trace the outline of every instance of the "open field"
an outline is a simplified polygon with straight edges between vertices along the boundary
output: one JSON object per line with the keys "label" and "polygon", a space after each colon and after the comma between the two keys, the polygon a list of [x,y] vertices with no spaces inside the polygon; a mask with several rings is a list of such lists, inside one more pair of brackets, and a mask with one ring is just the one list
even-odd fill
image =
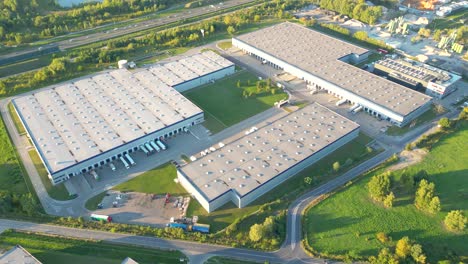
{"label": "open field", "polygon": [[176,169],[173,164],[168,163],[161,166],[148,171],[137,177],[116,186],[112,189],[124,192],[135,192],[153,194],[163,194],[170,193],[171,195],[175,195],[186,194],[185,189],[180,185],[174,182],[177,177]]}
{"label": "open field", "polygon": [[[449,259],[455,262],[468,260],[468,231],[457,233],[448,232],[441,223],[449,210],[461,209],[466,216],[468,212],[468,198],[467,194],[468,184],[466,177],[468,170],[468,153],[466,149],[468,142],[468,124],[465,120],[457,131],[442,138],[432,149],[422,162],[409,167],[405,171],[412,176],[420,170],[426,170],[429,175],[428,180],[435,183],[435,194],[440,197],[442,211],[434,215],[430,215],[417,210],[413,204],[414,196],[414,191],[404,193],[396,190],[396,198],[393,208],[387,209],[375,203],[369,197],[366,185],[371,176],[382,172],[375,172],[368,175],[352,186],[337,193],[306,212],[305,225],[309,245],[315,250],[325,255],[343,255],[350,254],[361,257],[375,256],[381,248],[394,246],[396,241],[405,236],[415,240],[422,245],[430,263],[434,263],[437,260]],[[376,239],[377,232],[383,232],[393,239],[389,242],[383,244]],[[396,171],[394,180],[398,180],[403,171]]]}
{"label": "open field", "polygon": [[[225,128],[233,125],[249,117],[259,113],[273,106],[276,101],[286,98],[286,94],[279,90],[274,94],[267,92],[263,92],[253,95],[248,98],[243,98],[243,91],[249,92],[255,90],[257,78],[254,74],[246,71],[241,71],[223,79],[219,80],[214,83],[195,88],[183,94],[193,102],[205,111],[206,119],[206,127],[215,133]],[[242,84],[240,88],[236,87],[239,80]]]}
{"label": "open field", "polygon": [[69,194],[63,183],[53,186],[49,178],[48,177],[48,173],[41,160],[36,150],[32,149],[28,151],[28,152],[31,159],[50,197],[57,200],[67,200],[72,199],[75,197],[69,195]]}
{"label": "open field", "polygon": [[446,17],[442,18],[436,18],[426,27],[432,30],[434,30],[441,29],[439,30],[448,29],[458,28],[463,25],[463,21],[466,21],[468,18],[468,13],[466,9],[462,9],[462,10],[457,11],[450,15]]}
{"label": "open field", "polygon": [[409,124],[403,127],[392,126],[387,129],[386,134],[388,135],[395,136],[402,135],[419,126],[432,120],[443,113],[437,113],[434,106],[433,105],[430,109],[415,119]]}
{"label": "open field", "polygon": [[18,244],[22,246],[41,262],[49,264],[60,264],[65,263],[69,264],[82,263],[99,263],[104,264],[119,263],[127,257],[130,257],[139,263],[155,263],[155,259],[159,263],[179,263],[179,258],[186,258],[183,254],[177,251],[166,251],[133,246],[127,245],[115,244],[99,241],[89,241],[35,234],[10,231],[6,231],[0,235],[0,248],[7,250]]}
{"label": "open field", "polygon": [[0,121],[0,191],[5,190],[10,191],[16,194],[23,194],[28,193],[28,189],[26,184],[24,178],[23,172],[20,166],[18,158],[17,158],[14,146],[12,144],[2,118]]}
{"label": "open field", "polygon": [[254,262],[242,260],[235,259],[222,257],[215,256],[217,257],[212,257],[207,260],[204,264],[258,264],[258,262]]}

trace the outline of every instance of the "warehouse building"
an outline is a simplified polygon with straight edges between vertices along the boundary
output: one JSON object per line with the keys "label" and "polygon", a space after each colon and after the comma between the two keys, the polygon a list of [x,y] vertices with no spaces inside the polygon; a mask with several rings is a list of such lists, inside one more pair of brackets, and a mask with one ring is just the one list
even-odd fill
{"label": "warehouse building", "polygon": [[224,144],[219,144],[220,148],[178,169],[178,179],[187,191],[193,195],[209,213],[230,201],[240,208],[244,207],[300,171],[321,159],[358,136],[359,132],[359,125],[316,103],[287,115],[273,122],[268,122],[263,128],[259,125],[239,138]]}
{"label": "warehouse building", "polygon": [[[99,74],[45,89],[39,92],[12,100],[17,113],[47,170],[54,185],[80,174],[92,171],[104,165],[120,159],[124,156],[140,149],[145,144],[155,140],[160,140],[170,137],[204,121],[203,111],[178,92],[176,87],[186,90],[200,84],[215,80],[234,72],[234,65],[212,52],[195,55],[178,61],[133,72],[121,69]],[[193,69],[186,66],[193,63]]]}
{"label": "warehouse building", "polygon": [[390,79],[408,87],[419,90],[424,90],[426,94],[440,99],[446,96],[456,90],[457,84],[456,86],[457,81],[461,79],[461,76],[439,69],[433,67],[429,65],[406,59],[397,59],[385,58],[385,59],[378,61],[374,64],[374,72],[385,75]]}
{"label": "warehouse building", "polygon": [[387,120],[398,126],[403,126],[429,109],[431,102],[431,97],[412,90],[363,70],[350,64],[362,62],[368,57],[369,51],[365,49],[293,23],[286,22],[233,38],[231,44],[267,64],[287,72],[306,81],[311,89],[322,90],[346,100],[374,116]]}

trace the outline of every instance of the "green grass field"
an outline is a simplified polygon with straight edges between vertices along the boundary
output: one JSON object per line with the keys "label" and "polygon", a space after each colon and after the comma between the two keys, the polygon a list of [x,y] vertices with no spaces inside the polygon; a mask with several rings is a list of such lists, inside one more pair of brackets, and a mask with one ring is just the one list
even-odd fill
{"label": "green grass field", "polygon": [[91,211],[97,210],[98,204],[102,202],[103,198],[105,197],[107,192],[103,192],[93,197],[86,201],[85,206],[85,208]]}
{"label": "green grass field", "polygon": [[232,46],[232,41],[228,40],[230,41],[225,41],[217,43],[217,46],[222,49],[225,50],[230,49]]}
{"label": "green grass field", "polygon": [[[313,249],[326,255],[343,255],[351,252],[355,255],[368,257],[376,254],[382,247],[392,247],[398,239],[407,236],[421,244],[431,263],[439,260],[452,258],[456,263],[457,258],[468,261],[468,231],[458,234],[446,231],[443,226],[442,221],[449,210],[460,209],[468,216],[468,182],[466,177],[468,170],[468,153],[466,149],[468,142],[468,124],[466,120],[458,131],[441,139],[421,163],[409,167],[405,170],[411,174],[423,169],[429,173],[429,181],[434,182],[436,194],[440,197],[442,211],[432,216],[417,210],[413,205],[414,193],[408,194],[396,193],[397,198],[393,208],[386,209],[370,200],[365,186],[371,177],[379,171],[367,176],[357,183],[346,189],[337,193],[306,212],[305,226],[309,243]],[[393,242],[382,244],[376,238],[377,232],[383,232],[390,236]],[[395,178],[399,179],[402,171],[397,171]]]}
{"label": "green grass field", "polygon": [[13,121],[18,133],[21,135],[26,133],[26,131],[17,114],[12,103],[9,103],[8,106],[9,113]]}
{"label": "green grass field", "polygon": [[50,55],[45,55],[34,59],[18,62],[13,64],[9,64],[4,66],[0,66],[0,77],[5,77],[11,75],[20,73],[32,70],[34,70],[41,67],[48,66],[52,60],[52,56]]}
{"label": "green grass field", "polygon": [[18,244],[22,246],[41,262],[49,264],[60,264],[64,263],[71,264],[93,263],[108,264],[121,263],[126,257],[130,257],[139,263],[180,263],[178,259],[186,257],[179,251],[168,251],[118,244],[114,244],[98,241],[89,241],[35,234],[10,231],[6,231],[0,235],[0,248],[7,250]]}
{"label": "green grass field", "polygon": [[[279,91],[273,95],[270,93],[263,93],[247,98],[242,97],[243,90],[249,91],[255,89],[257,78],[254,74],[246,71],[240,71],[233,75],[217,81],[213,84],[210,84],[195,88],[183,94],[205,111],[206,127],[215,133],[225,128],[233,125],[247,118],[266,110],[274,105],[274,102],[286,98],[286,94]],[[239,89],[236,84],[239,79],[243,85]],[[248,80],[250,80],[250,85],[247,85]]]}
{"label": "green grass field", "polygon": [[13,193],[21,194],[28,193],[28,189],[24,179],[23,173],[15,151],[14,147],[11,142],[7,131],[2,118],[0,121],[0,190],[7,190]]}
{"label": "green grass field", "polygon": [[442,18],[436,18],[426,27],[432,30],[434,30],[441,29],[439,30],[447,29],[458,28],[462,26],[464,22],[462,22],[468,20],[468,12],[464,9],[457,11],[450,15],[446,17]]}
{"label": "green grass field", "polygon": [[70,196],[68,192],[63,183],[53,186],[49,178],[48,177],[48,173],[41,160],[36,150],[32,149],[33,150],[28,151],[30,157],[40,177],[42,182],[46,189],[50,197],[57,200],[69,200],[75,198],[72,196]]}
{"label": "green grass field", "polygon": [[185,189],[181,185],[174,182],[177,177],[176,169],[173,164],[168,163],[156,168],[155,168],[140,175],[128,181],[118,185],[112,189],[124,192],[137,192],[155,194],[164,194],[169,192],[171,195],[175,195],[186,194]]}

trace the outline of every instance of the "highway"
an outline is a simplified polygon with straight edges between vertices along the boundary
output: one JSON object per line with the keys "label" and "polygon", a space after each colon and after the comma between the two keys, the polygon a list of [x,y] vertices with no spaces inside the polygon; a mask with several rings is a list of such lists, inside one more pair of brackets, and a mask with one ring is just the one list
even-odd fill
{"label": "highway", "polygon": [[[58,46],[60,50],[64,50],[80,46],[114,38],[142,31],[161,26],[187,19],[193,18],[198,16],[228,9],[236,6],[246,4],[257,0],[229,0],[221,3],[224,3],[222,5],[218,4],[214,6],[206,6],[195,8],[186,9],[178,13],[129,25],[119,28],[117,24],[114,29],[95,33],[86,34],[77,37],[59,41],[42,46],[42,48]],[[11,52],[7,54],[0,56],[0,60],[4,58],[13,57],[23,54],[37,51],[39,47],[33,47],[31,48],[16,52]],[[83,32],[74,32],[69,35],[77,35]]]}

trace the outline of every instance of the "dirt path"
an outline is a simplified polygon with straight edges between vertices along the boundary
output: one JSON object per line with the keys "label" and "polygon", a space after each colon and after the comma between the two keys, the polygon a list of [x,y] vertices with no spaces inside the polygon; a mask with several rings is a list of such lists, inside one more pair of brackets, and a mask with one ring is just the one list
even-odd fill
{"label": "dirt path", "polygon": [[428,153],[428,151],[424,149],[414,149],[410,151],[404,150],[399,154],[400,160],[397,164],[391,166],[389,169],[391,171],[399,170],[407,167],[414,164],[418,163],[423,160],[423,159]]}

